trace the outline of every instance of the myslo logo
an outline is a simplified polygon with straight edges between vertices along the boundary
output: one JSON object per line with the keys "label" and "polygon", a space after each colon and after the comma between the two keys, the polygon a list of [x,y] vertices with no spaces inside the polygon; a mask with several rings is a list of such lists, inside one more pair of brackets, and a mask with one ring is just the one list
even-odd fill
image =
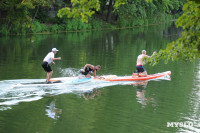
{"label": "myslo logo", "polygon": [[187,122],[167,122],[167,127],[193,127],[194,126],[193,122],[185,121]]}

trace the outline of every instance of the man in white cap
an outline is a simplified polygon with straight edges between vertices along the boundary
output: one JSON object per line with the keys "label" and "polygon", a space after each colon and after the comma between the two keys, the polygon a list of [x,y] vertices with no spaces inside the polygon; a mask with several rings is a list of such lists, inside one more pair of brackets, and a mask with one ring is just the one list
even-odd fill
{"label": "man in white cap", "polygon": [[44,59],[42,63],[42,66],[47,73],[46,82],[48,83],[52,83],[49,81],[53,73],[53,72],[50,66],[51,63],[55,64],[54,60],[61,60],[61,57],[55,58],[54,59],[54,55],[58,52],[56,51],[60,51],[55,48],[54,49],[53,47],[52,52],[49,52]]}

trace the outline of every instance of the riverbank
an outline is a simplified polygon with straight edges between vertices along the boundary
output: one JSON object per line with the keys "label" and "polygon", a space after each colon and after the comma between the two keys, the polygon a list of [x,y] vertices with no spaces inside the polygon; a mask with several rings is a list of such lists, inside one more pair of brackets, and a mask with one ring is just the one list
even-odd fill
{"label": "riverbank", "polygon": [[[158,21],[155,21],[158,19],[154,19],[148,20],[149,19],[144,20],[144,23],[136,23],[133,21],[128,20],[118,21],[114,23],[111,24],[105,21],[98,19],[93,18],[87,23],[83,23],[82,21],[73,19],[71,20],[66,20],[59,23],[58,22],[54,24],[46,23],[47,24],[38,22],[38,20],[35,20],[29,33],[27,34],[47,34],[69,32],[76,32],[95,31],[110,30],[125,29],[136,28],[140,27],[144,27],[152,25],[157,25],[165,23],[169,23],[172,21],[176,21],[176,19],[174,19],[172,15],[168,15]],[[26,35],[27,33],[27,29],[25,28],[21,28],[16,26],[14,29],[10,29],[8,30],[6,29],[6,25],[1,25],[0,28],[0,34],[3,35]]]}
{"label": "riverbank", "polygon": [[[36,4],[32,1],[24,2],[18,3],[20,2],[14,1],[9,3],[3,4],[0,3],[0,20],[0,35],[22,35],[44,33],[74,32],[81,31],[91,31],[96,30],[132,28],[140,26],[144,26],[153,24],[157,24],[170,21],[179,17],[183,13],[182,10],[183,4],[186,3],[182,0],[178,1],[179,0],[174,1],[170,0],[167,3],[163,1],[162,2],[156,1],[151,2],[144,0],[139,0],[131,1],[133,0],[112,1],[108,2],[104,1],[99,2],[93,1],[89,1],[85,3],[77,3],[74,1],[68,2],[60,0],[55,2],[49,2],[41,1]],[[87,7],[83,7],[86,3]]]}

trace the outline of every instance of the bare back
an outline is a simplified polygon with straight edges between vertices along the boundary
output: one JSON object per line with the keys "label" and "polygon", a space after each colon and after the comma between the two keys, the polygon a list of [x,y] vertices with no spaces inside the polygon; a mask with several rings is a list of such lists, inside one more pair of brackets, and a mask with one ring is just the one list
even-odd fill
{"label": "bare back", "polygon": [[143,58],[147,56],[147,55],[144,54],[140,54],[137,59],[137,61],[136,65],[144,65],[145,63],[144,64]]}

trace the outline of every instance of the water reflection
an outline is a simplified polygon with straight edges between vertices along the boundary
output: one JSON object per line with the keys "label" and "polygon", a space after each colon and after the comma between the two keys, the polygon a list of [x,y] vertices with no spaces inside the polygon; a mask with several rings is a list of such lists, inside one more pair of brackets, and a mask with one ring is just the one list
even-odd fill
{"label": "water reflection", "polygon": [[56,103],[56,99],[53,99],[49,105],[47,107],[46,105],[46,110],[47,114],[46,115],[51,118],[57,120],[60,116],[61,113],[62,115],[62,109],[59,109],[54,106],[56,106],[55,103]]}
{"label": "water reflection", "polygon": [[156,104],[154,98],[145,96],[147,84],[148,84],[148,81],[140,81],[132,84],[135,88],[136,86],[136,96],[137,98],[136,99],[138,103],[141,103],[142,107],[145,107],[148,103],[152,103],[152,107],[153,105],[155,108]]}
{"label": "water reflection", "polygon": [[91,91],[89,92],[82,93],[83,98],[86,100],[94,99],[95,96],[100,96],[101,95],[101,91],[99,89],[95,88]]}

